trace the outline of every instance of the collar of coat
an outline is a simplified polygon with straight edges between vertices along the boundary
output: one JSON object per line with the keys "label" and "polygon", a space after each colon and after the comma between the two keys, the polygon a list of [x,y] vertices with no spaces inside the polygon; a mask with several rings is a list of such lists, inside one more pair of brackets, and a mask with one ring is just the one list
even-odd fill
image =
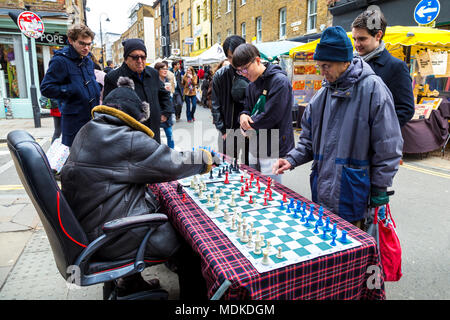
{"label": "collar of coat", "polygon": [[134,129],[142,132],[146,134],[152,138],[154,137],[154,133],[151,129],[139,122],[135,119],[129,115],[122,111],[115,108],[110,107],[102,105],[100,105],[93,108],[91,113],[93,118],[95,112],[106,114],[113,116],[121,120],[130,127]]}

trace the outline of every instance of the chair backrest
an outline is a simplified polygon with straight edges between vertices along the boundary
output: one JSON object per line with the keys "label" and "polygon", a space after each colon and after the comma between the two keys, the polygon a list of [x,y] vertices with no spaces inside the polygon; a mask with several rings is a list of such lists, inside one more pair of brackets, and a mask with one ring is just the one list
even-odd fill
{"label": "chair backrest", "polygon": [[74,263],[76,258],[89,243],[86,235],[64,197],[54,177],[47,158],[41,147],[28,132],[21,130],[17,130],[9,133],[7,137],[7,143],[19,177],[39,216],[49,240],[58,270],[66,280],[69,275],[67,272],[67,268]]}

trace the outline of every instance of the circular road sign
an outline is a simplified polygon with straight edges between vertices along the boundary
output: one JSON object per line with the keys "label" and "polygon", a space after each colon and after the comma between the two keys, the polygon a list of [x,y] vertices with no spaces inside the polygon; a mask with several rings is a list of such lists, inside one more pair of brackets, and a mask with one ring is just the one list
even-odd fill
{"label": "circular road sign", "polygon": [[24,11],[19,15],[17,19],[17,23],[22,33],[28,37],[37,39],[41,37],[44,33],[44,24],[38,15],[32,12],[28,11]]}

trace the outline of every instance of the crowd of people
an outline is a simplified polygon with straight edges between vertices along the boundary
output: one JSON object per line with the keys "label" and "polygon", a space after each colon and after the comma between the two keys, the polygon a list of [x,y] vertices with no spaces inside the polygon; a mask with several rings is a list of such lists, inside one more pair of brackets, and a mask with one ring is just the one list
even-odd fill
{"label": "crowd of people", "polygon": [[[344,29],[338,26],[325,29],[313,55],[324,78],[323,85],[307,106],[301,122],[302,129],[298,142],[294,141],[292,122],[293,93],[292,86],[286,73],[279,65],[263,61],[257,48],[238,35],[229,36],[222,45],[227,58],[214,68],[202,67],[197,71],[191,66],[183,68],[179,60],[170,65],[165,61],[157,63],[152,67],[146,65],[147,48],[141,39],[129,39],[123,42],[124,52],[122,65],[115,69],[110,61],[103,72],[90,52],[94,34],[86,25],[74,25],[68,32],[68,46],[56,52],[41,85],[42,95],[58,102],[62,143],[70,148],[70,155],[61,173],[62,190],[91,241],[102,234],[101,226],[107,221],[126,216],[159,212],[159,203],[146,184],[170,181],[197,174],[209,172],[220,160],[208,151],[178,152],[174,150],[173,126],[183,118],[182,109],[186,106],[186,122],[194,122],[197,103],[210,109],[214,125],[217,130],[219,151],[244,163],[279,182],[284,172],[312,161],[310,182],[313,201],[361,228],[371,206],[379,206],[390,202],[387,190],[391,186],[401,159],[403,142],[400,129],[414,114],[414,104],[410,77],[405,63],[391,56],[382,42],[387,23],[380,11],[366,11],[356,18],[352,26],[356,53]],[[171,259],[179,275],[182,298],[206,298],[198,254],[192,251],[168,222],[149,238],[149,256]],[[122,259],[133,256],[143,233],[129,232],[101,252],[107,259]],[[124,278],[117,284],[123,294],[158,286],[158,281],[147,282],[139,275]],[[160,128],[166,133],[167,145],[161,143]],[[196,101],[200,90],[202,99]]]}

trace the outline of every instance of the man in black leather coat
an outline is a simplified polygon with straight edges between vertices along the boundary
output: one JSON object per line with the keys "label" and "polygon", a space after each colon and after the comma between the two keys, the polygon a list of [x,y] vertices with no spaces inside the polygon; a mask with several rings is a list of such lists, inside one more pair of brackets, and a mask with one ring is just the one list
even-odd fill
{"label": "man in black leather coat", "polygon": [[[131,79],[120,77],[117,89],[113,90],[104,100],[104,106],[96,106],[92,112],[94,118],[80,130],[73,143],[69,157],[61,173],[62,191],[87,235],[91,241],[102,235],[104,223],[119,218],[158,212],[159,208],[158,201],[146,184],[171,181],[197,174],[208,173],[212,167],[212,156],[208,151],[186,152],[180,153],[154,140],[152,130],[142,124],[149,118],[149,107],[146,102],[142,102],[134,91],[134,84]],[[202,280],[199,259],[177,234],[168,221],[152,233],[147,244],[145,258],[152,260],[161,260],[172,259],[178,270],[181,298],[194,298],[196,290],[207,288],[199,284]],[[134,258],[148,228],[144,227],[140,229],[129,231],[103,249],[99,254],[103,259],[117,260]],[[140,276],[131,278],[131,282],[144,281]]]}
{"label": "man in black leather coat", "polygon": [[223,48],[230,65],[221,68],[214,74],[212,82],[212,113],[214,125],[219,132],[219,151],[233,158],[240,159],[242,163],[248,164],[248,140],[241,134],[239,120],[239,114],[244,110],[245,92],[249,82],[246,78],[237,74],[235,69],[232,67],[231,62],[234,50],[241,44],[245,43],[245,39],[237,35],[233,35],[224,40]]}

